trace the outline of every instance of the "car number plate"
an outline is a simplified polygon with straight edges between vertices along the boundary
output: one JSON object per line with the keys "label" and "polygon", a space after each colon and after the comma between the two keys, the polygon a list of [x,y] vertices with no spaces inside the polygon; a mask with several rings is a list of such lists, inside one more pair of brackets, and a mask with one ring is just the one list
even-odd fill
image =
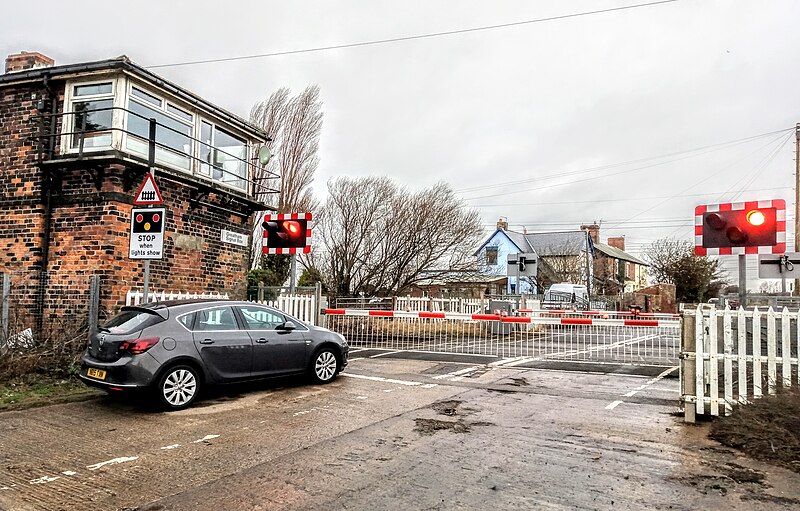
{"label": "car number plate", "polygon": [[106,371],[93,368],[89,368],[86,374],[90,377],[102,380],[104,380],[106,376]]}

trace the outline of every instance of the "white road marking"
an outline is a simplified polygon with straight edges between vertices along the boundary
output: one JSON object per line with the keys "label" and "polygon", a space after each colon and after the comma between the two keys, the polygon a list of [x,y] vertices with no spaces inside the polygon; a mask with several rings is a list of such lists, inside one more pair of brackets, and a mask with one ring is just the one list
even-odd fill
{"label": "white road marking", "polygon": [[209,434],[202,438],[197,440],[193,441],[193,443],[199,443],[216,438],[217,438],[221,435],[215,434]]}
{"label": "white road marking", "polygon": [[136,460],[140,457],[137,456],[132,457],[124,457],[116,458],[95,464],[86,466],[87,469],[93,471],[107,465],[119,464]]}
{"label": "white road marking", "polygon": [[357,396],[356,399],[363,400],[368,399],[368,397],[366,396]]}
{"label": "white road marking", "polygon": [[68,476],[73,476],[77,474],[77,472],[66,470],[68,471],[63,471],[62,474]]}
{"label": "white road marking", "polygon": [[429,383],[430,384],[426,384],[422,385],[422,388],[427,388],[425,389],[433,388],[439,385],[435,384]]}
{"label": "white road marking", "polygon": [[359,379],[389,383],[393,383],[408,386],[419,386],[423,384],[419,382],[402,380],[379,377],[362,375],[350,373],[340,373],[340,377],[341,376]]}
{"label": "white road marking", "polygon": [[436,380],[450,378],[448,377],[453,377],[458,376],[478,370],[481,366],[474,366],[456,371],[450,373],[434,376],[432,379]]}
{"label": "white road marking", "polygon": [[359,348],[357,349],[350,349],[348,353],[350,354],[355,353],[361,352],[363,351],[367,351],[367,348]]}
{"label": "white road marking", "polygon": [[524,358],[525,357],[512,357],[514,358],[509,358],[501,359],[501,360],[490,363],[489,362],[489,366],[496,367],[503,366],[520,360]]}
{"label": "white road marking", "polygon": [[527,363],[535,361],[541,360],[541,357],[522,357],[501,366],[504,367],[513,367]]}
{"label": "white road marking", "polygon": [[397,351],[389,351],[370,356],[369,358],[375,358],[398,353],[402,352],[399,350],[395,350]]}
{"label": "white road marking", "polygon": [[54,481],[61,478],[58,476],[53,476],[55,477],[47,476],[43,476],[43,477],[29,481],[30,484],[42,484]]}
{"label": "white road marking", "polygon": [[174,444],[166,446],[159,448],[162,450],[169,450],[174,449],[180,447],[180,444]]}
{"label": "white road marking", "polygon": [[[623,397],[632,397],[658,382],[679,368],[680,367],[676,366],[665,370],[657,376],[647,381],[645,384],[641,385],[634,390],[628,392],[623,395]],[[614,408],[624,401],[614,401],[605,408],[609,410]],[[674,389],[670,389],[670,391],[674,391]],[[658,390],[664,390],[663,388]]]}

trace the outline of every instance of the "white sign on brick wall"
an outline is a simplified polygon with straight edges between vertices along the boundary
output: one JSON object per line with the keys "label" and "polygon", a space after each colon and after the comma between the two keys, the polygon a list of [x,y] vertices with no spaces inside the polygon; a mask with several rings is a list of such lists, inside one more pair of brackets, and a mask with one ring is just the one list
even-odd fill
{"label": "white sign on brick wall", "polygon": [[249,235],[242,234],[224,229],[221,229],[221,241],[225,243],[231,244],[244,247],[248,245]]}

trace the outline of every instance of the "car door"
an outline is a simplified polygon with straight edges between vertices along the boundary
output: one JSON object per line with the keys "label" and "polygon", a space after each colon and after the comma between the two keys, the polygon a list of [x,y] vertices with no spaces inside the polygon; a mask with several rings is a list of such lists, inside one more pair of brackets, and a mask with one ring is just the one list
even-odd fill
{"label": "car door", "polygon": [[310,341],[305,337],[306,328],[295,322],[290,322],[295,329],[283,330],[279,328],[286,324],[287,318],[279,311],[266,307],[255,305],[244,305],[236,307],[253,343],[253,366],[252,373],[254,377],[275,376],[305,371],[308,365],[308,352]]}
{"label": "car door", "polygon": [[253,351],[251,339],[247,332],[241,329],[231,306],[222,306],[197,311],[196,316],[192,330],[193,340],[202,359],[214,379],[221,382],[238,380],[250,377],[252,370],[252,359]]}

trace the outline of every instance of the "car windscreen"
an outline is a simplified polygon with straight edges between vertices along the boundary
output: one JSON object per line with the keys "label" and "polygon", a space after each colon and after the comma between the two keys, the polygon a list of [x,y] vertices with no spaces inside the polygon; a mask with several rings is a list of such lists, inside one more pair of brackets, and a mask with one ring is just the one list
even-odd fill
{"label": "car windscreen", "polygon": [[100,330],[115,334],[124,334],[134,332],[161,322],[163,318],[155,312],[143,309],[123,309],[120,313],[109,320],[100,326]]}

